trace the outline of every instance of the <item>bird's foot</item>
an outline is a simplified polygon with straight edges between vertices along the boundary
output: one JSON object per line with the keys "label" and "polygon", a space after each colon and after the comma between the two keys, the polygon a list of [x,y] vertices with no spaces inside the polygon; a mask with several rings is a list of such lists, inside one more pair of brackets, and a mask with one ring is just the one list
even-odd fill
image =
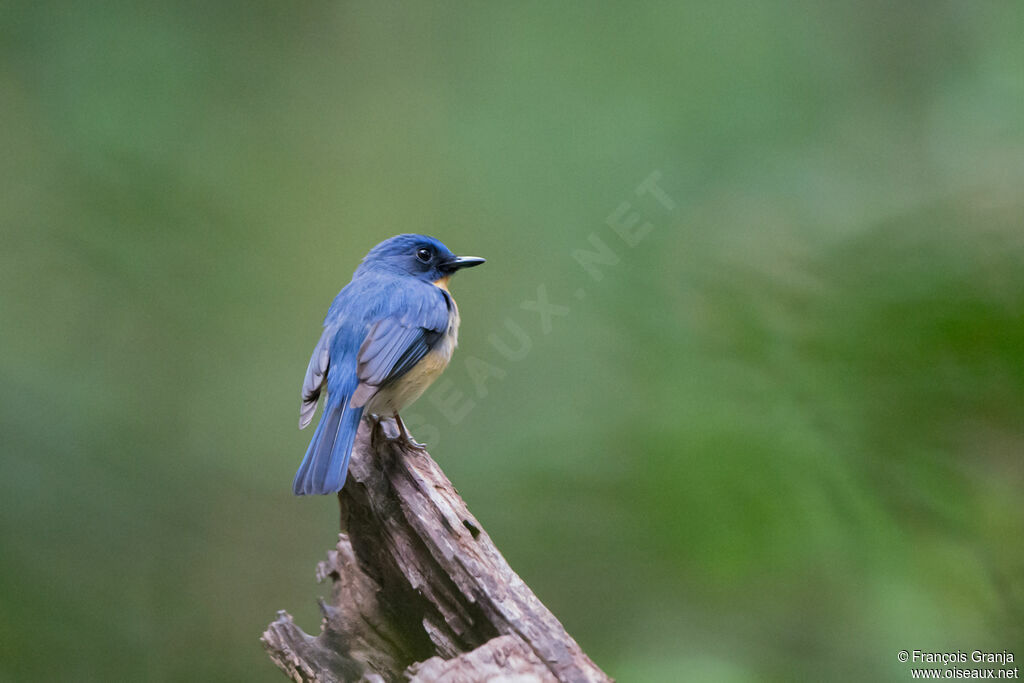
{"label": "bird's foot", "polygon": [[427,445],[416,441],[410,437],[405,437],[399,436],[394,439],[398,444],[407,449],[423,452],[427,452]]}
{"label": "bird's foot", "polygon": [[370,425],[370,444],[372,449],[377,450],[382,443],[388,442],[391,440],[385,434],[381,420],[373,416],[368,416],[367,418]]}
{"label": "bird's foot", "polygon": [[406,449],[417,450],[417,451],[426,452],[426,445],[418,442],[414,440],[398,414],[393,415],[400,434],[394,440]]}

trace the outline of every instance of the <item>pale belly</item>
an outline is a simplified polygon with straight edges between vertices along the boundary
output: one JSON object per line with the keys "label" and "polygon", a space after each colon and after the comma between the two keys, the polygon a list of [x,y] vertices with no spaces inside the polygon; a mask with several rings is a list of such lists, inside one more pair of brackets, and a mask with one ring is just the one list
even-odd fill
{"label": "pale belly", "polygon": [[457,337],[459,322],[457,307],[453,312],[447,332],[424,358],[405,374],[387,386],[380,389],[366,404],[366,412],[380,416],[396,414],[419,398],[440,375],[448,365],[457,344]]}

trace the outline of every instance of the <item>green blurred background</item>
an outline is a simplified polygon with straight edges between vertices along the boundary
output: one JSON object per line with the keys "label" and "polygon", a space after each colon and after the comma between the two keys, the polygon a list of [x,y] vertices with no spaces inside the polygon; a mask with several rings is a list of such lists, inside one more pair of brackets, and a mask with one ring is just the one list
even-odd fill
{"label": "green blurred background", "polygon": [[[338,518],[333,498],[293,498],[289,485],[311,433],[296,431],[299,385],[328,304],[370,246],[397,232],[427,232],[489,263],[454,279],[463,317],[460,351],[445,376],[473,407],[453,425],[434,390],[408,412],[438,460],[513,566],[600,665],[622,681],[907,680],[897,650],[1009,649],[1024,658],[1024,219],[1024,5],[1018,2],[726,2],[461,4],[0,2],[0,439],[0,680],[282,680],[257,640],[277,609],[288,609],[308,632],[318,628],[314,567],[334,541]],[[653,228],[630,248],[605,223],[624,201]],[[601,239],[621,259],[596,282],[571,256]],[[527,357],[509,362],[488,341],[493,334],[512,344],[507,319],[529,334]],[[544,326],[528,303],[541,288],[567,311]],[[672,211],[634,189],[654,172],[677,206]],[[464,363],[472,356],[498,369],[479,394]]]}

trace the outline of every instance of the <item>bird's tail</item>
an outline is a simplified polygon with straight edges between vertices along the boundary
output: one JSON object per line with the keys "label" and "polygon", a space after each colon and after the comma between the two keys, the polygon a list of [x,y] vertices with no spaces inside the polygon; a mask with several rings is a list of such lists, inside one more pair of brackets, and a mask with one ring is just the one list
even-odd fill
{"label": "bird's tail", "polygon": [[349,405],[349,397],[341,393],[337,398],[329,395],[321,418],[293,483],[293,492],[297,495],[309,495],[328,494],[340,491],[345,482],[351,451],[363,412],[363,407],[355,408]]}

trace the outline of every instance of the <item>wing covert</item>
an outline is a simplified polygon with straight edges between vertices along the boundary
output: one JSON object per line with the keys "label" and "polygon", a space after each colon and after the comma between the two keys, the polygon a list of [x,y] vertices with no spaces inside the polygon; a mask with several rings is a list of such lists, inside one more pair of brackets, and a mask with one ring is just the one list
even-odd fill
{"label": "wing covert", "polygon": [[372,326],[358,353],[357,374],[360,384],[353,397],[353,405],[360,406],[381,386],[402,376],[412,368],[424,357],[447,330],[449,319],[450,304],[446,293],[432,285],[429,290],[420,290],[413,292],[402,301],[402,305]]}

